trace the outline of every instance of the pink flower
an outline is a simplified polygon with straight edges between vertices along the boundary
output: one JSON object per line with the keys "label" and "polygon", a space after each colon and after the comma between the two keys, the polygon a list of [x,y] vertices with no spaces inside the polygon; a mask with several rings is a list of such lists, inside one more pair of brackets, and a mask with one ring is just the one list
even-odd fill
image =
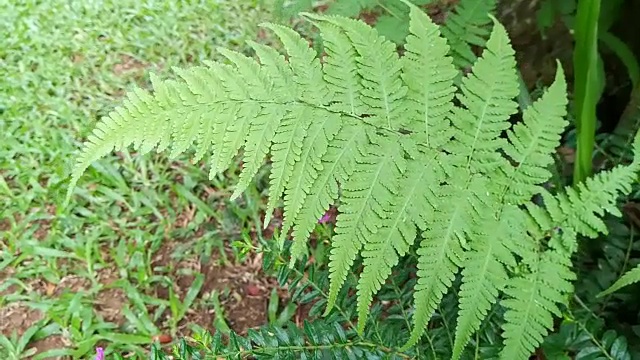
{"label": "pink flower", "polygon": [[322,224],[326,223],[330,221],[330,215],[329,213],[325,213],[318,221],[318,223]]}
{"label": "pink flower", "polygon": [[95,360],[105,360],[104,349],[102,347],[98,347],[97,349],[96,347],[96,355]]}

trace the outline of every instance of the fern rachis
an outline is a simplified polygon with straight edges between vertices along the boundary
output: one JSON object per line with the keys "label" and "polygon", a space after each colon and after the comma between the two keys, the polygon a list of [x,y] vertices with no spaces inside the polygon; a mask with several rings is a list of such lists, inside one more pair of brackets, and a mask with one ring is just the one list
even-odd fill
{"label": "fern rachis", "polygon": [[[121,106],[102,120],[87,140],[72,175],[68,198],[83,171],[94,161],[116,149],[134,145],[144,153],[156,148],[177,155],[196,145],[195,159],[210,157],[211,177],[227,168],[240,148],[244,148],[244,165],[233,199],[246,189],[268,154],[272,156],[267,223],[271,212],[284,196],[284,235],[293,229],[292,263],[305,252],[307,239],[318,219],[333,203],[340,203],[330,259],[329,313],[358,254],[363,257],[364,268],[358,283],[358,322],[362,332],[373,297],[401,258],[417,242],[418,268],[413,329],[407,347],[420,340],[432,315],[459,271],[463,270],[453,358],[461,357],[469,340],[500,296],[505,312],[503,359],[522,359],[541,342],[572,286],[571,258],[579,234],[590,236],[607,230],[599,218],[605,210],[616,214],[615,199],[618,193],[628,192],[639,162],[600,174],[575,188],[553,195],[540,186],[551,176],[547,168],[565,125],[566,87],[561,69],[546,93],[524,112],[524,121],[513,126],[508,121],[516,111],[518,90],[514,54],[504,28],[496,21],[483,53],[456,88],[455,54],[436,25],[419,9],[410,5],[410,21],[404,56],[398,56],[393,45],[365,23],[337,16],[305,15],[319,28],[325,40],[326,54],[323,62],[297,33],[283,26],[266,24],[281,40],[288,57],[264,45],[250,43],[260,61],[226,50],[220,50],[230,63],[210,62],[207,66],[177,71],[181,80],[162,81],[152,76],[154,93],[135,89]],[[531,197],[542,193],[544,207],[531,203]],[[546,234],[562,227],[563,233],[547,239]],[[550,268],[562,275],[556,278],[548,276]]]}

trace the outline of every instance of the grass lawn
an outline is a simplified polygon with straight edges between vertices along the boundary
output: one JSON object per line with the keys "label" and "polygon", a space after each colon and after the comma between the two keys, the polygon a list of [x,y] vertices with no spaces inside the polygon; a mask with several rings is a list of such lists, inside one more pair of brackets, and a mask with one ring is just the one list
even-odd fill
{"label": "grass lawn", "polygon": [[231,204],[225,178],[210,183],[202,166],[163,156],[132,157],[133,153],[120,153],[96,163],[81,180],[70,205],[64,212],[60,205],[75,152],[98,118],[114,107],[125,92],[136,84],[147,87],[149,70],[170,77],[169,68],[215,58],[215,47],[223,46],[241,50],[245,39],[256,37],[257,23],[269,20],[256,0],[202,0],[198,1],[110,0],[72,1],[0,0],[0,223],[0,359],[92,358],[97,345],[106,347],[106,353],[144,357],[153,340],[168,344],[200,327],[209,329],[229,327],[240,332],[265,322],[274,282],[260,273],[260,254],[243,252],[229,242],[247,243],[262,236],[252,224],[260,224],[261,194],[257,187],[251,188],[243,199]]}

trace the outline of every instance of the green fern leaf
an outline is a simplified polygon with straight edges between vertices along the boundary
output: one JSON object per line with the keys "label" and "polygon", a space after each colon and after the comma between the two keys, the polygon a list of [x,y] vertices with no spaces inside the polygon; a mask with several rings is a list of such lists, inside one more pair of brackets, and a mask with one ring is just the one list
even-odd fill
{"label": "green fern leaf", "polygon": [[[422,135],[426,146],[439,146],[445,143],[451,135],[447,133],[450,127],[446,116],[450,114],[454,88],[453,79],[456,73],[447,54],[448,48],[445,41],[439,35],[439,31],[428,16],[410,4],[410,30],[412,34],[407,40],[406,55],[401,61],[404,69],[403,78],[408,85],[408,98],[413,100],[410,104],[414,113],[407,119],[418,119],[404,125]],[[358,284],[358,298],[359,332],[363,331],[366,320],[366,315],[373,296],[391,272],[391,268],[397,264],[399,257],[405,254],[409,245],[413,243],[417,226],[424,230],[424,220],[431,217],[426,215],[431,213],[429,199],[431,193],[425,185],[439,183],[439,170],[434,155],[426,156],[422,155],[411,161],[410,169],[402,181],[400,197],[390,212],[393,216],[387,219],[380,230],[365,243],[362,254],[364,258],[364,268]],[[416,209],[422,209],[423,219],[416,213]],[[426,175],[425,171],[431,172],[428,177],[423,179]],[[423,181],[422,188],[416,187]]]}
{"label": "green fern leaf", "polygon": [[281,120],[286,116],[288,110],[286,106],[282,105],[276,105],[268,108],[263,108],[259,114],[254,118],[250,125],[249,132],[244,146],[243,168],[239,178],[238,183],[231,197],[232,201],[236,199],[249,185],[255,175],[263,163]]}
{"label": "green fern leaf", "polygon": [[314,23],[319,29],[322,35],[324,48],[327,55],[323,64],[324,76],[330,90],[334,95],[331,106],[332,110],[354,115],[366,114],[366,108],[360,96],[363,90],[363,86],[358,75],[357,54],[355,49],[346,35],[342,32],[340,28],[331,23],[324,21],[315,21]]}
{"label": "green fern leaf", "polygon": [[406,111],[411,122],[403,125],[415,132],[415,140],[433,149],[438,149],[450,140],[452,136],[452,129],[448,119],[453,108],[452,101],[455,89],[453,85],[457,72],[453,66],[451,57],[447,56],[449,48],[445,40],[441,36],[438,28],[424,12],[411,4],[410,9],[410,34],[407,38],[405,55],[402,59],[403,72],[402,77],[408,87],[407,98],[411,100],[407,105]]}
{"label": "green fern leaf", "polygon": [[566,192],[554,196],[545,191],[542,194],[546,209],[527,202],[526,207],[531,220],[527,229],[539,245],[542,239],[548,238],[549,249],[537,257],[533,256],[525,256],[530,272],[522,276],[511,279],[505,291],[511,298],[503,300],[503,305],[509,309],[505,314],[504,334],[505,344],[502,354],[503,358],[524,359],[541,343],[543,338],[553,326],[552,314],[560,316],[557,304],[566,304],[566,295],[572,291],[571,281],[576,277],[571,270],[571,255],[577,250],[577,235],[595,236],[600,232],[606,233],[607,228],[598,216],[608,212],[619,216],[620,212],[615,205],[619,195],[630,192],[632,184],[640,167],[638,156],[640,137],[636,136],[634,147],[637,157],[630,166],[619,166],[609,171],[602,172],[580,184],[577,189],[567,187]]}
{"label": "green fern leaf", "polygon": [[[511,240],[525,238],[526,225],[518,209],[508,204],[520,204],[530,200],[533,194],[540,192],[538,185],[552,176],[546,168],[553,161],[552,154],[558,142],[566,123],[563,119],[566,105],[566,86],[559,66],[555,81],[543,97],[528,108],[524,115],[524,122],[516,124],[508,133],[509,143],[505,144],[504,151],[514,161],[515,167],[505,164],[497,169],[499,173],[494,178],[500,184],[494,206],[497,217],[491,217],[483,221],[483,228],[497,229],[488,240],[486,234],[475,238],[471,245],[472,249],[463,265],[463,280],[460,292],[460,307],[452,359],[459,359],[472,334],[479,328],[491,305],[495,303],[509,276],[503,265],[516,266],[511,251],[521,254],[532,254],[532,250],[521,242],[517,243]],[[495,222],[493,226],[486,225]]]}
{"label": "green fern leaf", "polygon": [[[513,100],[518,93],[517,79],[514,70],[515,62],[514,53],[509,44],[506,32],[500,24],[496,23],[482,57],[475,63],[471,73],[462,82],[460,101],[464,108],[453,108],[452,123],[458,130],[454,135],[454,140],[445,146],[452,155],[448,161],[454,168],[447,174],[452,184],[442,187],[444,201],[450,208],[446,209],[436,205],[436,212],[418,252],[418,282],[414,294],[416,311],[414,315],[414,328],[405,348],[416,343],[422,334],[435,308],[451,284],[455,274],[465,258],[463,249],[468,247],[467,238],[477,239],[478,235],[472,228],[480,219],[480,211],[489,211],[489,187],[486,183],[487,179],[473,174],[477,172],[494,170],[505,162],[496,151],[502,146],[501,132],[509,126],[508,119],[516,109],[516,104]],[[460,330],[464,333],[469,332],[472,327]],[[456,194],[452,199],[445,199],[452,194]],[[466,340],[461,338],[462,343],[466,344]]]}
{"label": "green fern leaf", "polygon": [[339,183],[344,183],[351,177],[356,166],[356,159],[360,148],[365,146],[367,140],[365,128],[347,121],[336,136],[322,159],[321,169],[317,178],[311,187],[316,190],[305,198],[301,210],[294,223],[293,234],[293,244],[291,250],[291,265],[306,252],[306,242],[311,232],[318,220],[338,197]]}
{"label": "green fern leaf", "polygon": [[534,221],[543,231],[548,231],[555,226],[559,226],[569,228],[582,235],[594,238],[600,233],[607,233],[607,228],[600,217],[606,213],[621,217],[621,213],[617,206],[617,199],[620,194],[628,194],[631,190],[631,186],[637,178],[636,174],[640,167],[636,153],[636,159],[630,166],[618,166],[608,171],[601,172],[579,184],[576,188],[566,187],[564,192],[554,196],[546,191],[541,192],[545,206],[544,210],[532,203],[526,203],[527,210]]}
{"label": "green fern leaf", "polygon": [[[302,153],[299,160],[294,163],[293,174],[286,186],[284,201],[284,221],[282,227],[282,231],[283,237],[287,235],[305,202],[306,198],[309,194],[313,184],[323,169],[322,158],[329,148],[329,145],[341,128],[341,122],[337,114],[328,112],[317,112],[315,117],[323,120],[311,122],[302,146]],[[292,258],[296,260],[301,253],[296,253]],[[312,218],[317,219],[316,215]],[[302,241],[306,241],[306,237]]]}
{"label": "green fern leaf", "polygon": [[640,265],[627,272],[621,277],[612,285],[607,289],[603,291],[596,296],[601,297],[611,294],[622,288],[640,281]]}
{"label": "green fern leaf", "polygon": [[462,179],[460,184],[442,185],[434,195],[435,204],[432,204],[436,213],[430,222],[417,251],[418,257],[418,279],[414,293],[415,311],[413,319],[414,325],[410,338],[403,348],[414,345],[422,335],[428,322],[441,299],[451,285],[455,275],[464,258],[464,249],[467,245],[466,238],[471,233],[478,215],[475,209],[482,209],[485,199],[477,197],[487,193],[487,185],[486,180],[479,176],[470,177],[464,169],[455,168],[452,173],[447,175],[454,179]]}
{"label": "green fern leaf", "polygon": [[[156,104],[146,92],[141,90],[136,90],[129,93],[121,106],[117,107],[99,122],[91,134],[87,138],[76,160],[75,166],[72,172],[66,196],[65,203],[68,203],[74,188],[84,171],[95,161],[105,156],[114,150],[123,149],[135,143],[139,145],[161,143],[166,146],[171,129],[170,114],[173,110],[165,111],[162,107],[162,103]],[[146,127],[138,109],[155,109],[150,115],[158,122],[158,126],[166,131],[156,133],[147,138],[144,133]],[[177,94],[173,90],[171,81],[163,84],[159,92],[164,105],[170,102],[179,103]],[[149,145],[144,146],[148,149]]]}
{"label": "green fern leaf", "polygon": [[218,173],[228,168],[233,158],[244,144],[246,135],[249,130],[251,120],[257,117],[261,109],[260,103],[254,102],[248,102],[242,103],[242,100],[250,99],[249,90],[246,85],[237,78],[233,67],[212,62],[208,62],[210,81],[214,83],[219,82],[224,90],[224,96],[216,97],[212,103],[223,102],[220,114],[216,119],[212,134],[212,142],[209,178],[213,179]]}
{"label": "green fern leaf", "polygon": [[[196,116],[202,120],[197,123],[193,123],[192,131],[197,131],[196,138],[196,153],[193,160],[194,163],[200,161],[209,150],[212,144],[212,139],[214,124],[214,117],[206,114],[211,110],[203,107],[215,101],[215,95],[222,97],[223,89],[219,86],[212,86],[209,90],[205,81],[213,79],[207,69],[203,67],[195,67],[189,70],[174,69],[177,75],[184,79],[191,93],[195,95],[194,99],[196,103],[204,105]],[[145,134],[150,132],[158,134],[162,133],[164,129],[159,128],[154,120],[152,124],[147,118],[145,121]],[[140,150],[144,153],[149,151],[158,144],[155,140],[142,145]],[[145,109],[142,113],[151,111],[151,109]],[[193,133],[187,136],[192,139]],[[192,122],[185,122],[186,125]],[[188,147],[191,142],[187,142]],[[172,109],[169,105],[168,109]],[[153,139],[154,137],[147,137]]]}
{"label": "green fern leaf", "polygon": [[471,46],[485,47],[486,39],[490,32],[491,18],[486,14],[492,14],[496,7],[496,0],[461,0],[456,6],[454,10],[449,14],[445,23],[442,29],[443,34],[448,41],[451,48],[451,54],[454,59],[454,64],[459,68],[463,68],[473,64],[476,58]]}
{"label": "green fern leaf", "polygon": [[404,256],[416,238],[416,229],[419,228],[424,231],[426,227],[426,220],[430,219],[433,211],[429,204],[434,201],[428,185],[440,183],[443,175],[435,158],[432,154],[430,158],[426,156],[410,161],[405,177],[401,180],[397,197],[389,212],[392,216],[385,219],[378,231],[367,239],[362,252],[364,268],[360,276],[358,287],[358,331],[363,332],[373,295],[379,290],[383,283],[391,273],[391,269],[398,263],[400,257]]}
{"label": "green fern leaf", "polygon": [[[291,174],[293,162],[287,160],[289,153],[285,149],[291,149],[293,153],[301,151],[295,147],[301,146],[303,137],[298,142],[286,141],[287,136],[299,137],[300,133],[288,131],[287,121],[279,132],[280,121],[284,118],[288,119],[292,117],[286,115],[287,110],[296,112],[284,106],[274,106],[266,109],[252,122],[245,145],[245,153],[243,170],[240,176],[237,187],[231,197],[232,201],[238,197],[246,188],[255,175],[262,164],[271,144],[275,140],[278,144],[287,143],[294,145],[292,148],[276,146],[274,162],[272,169],[272,183],[269,208],[265,217],[265,224],[269,223],[272,210],[283,191],[285,183]],[[273,30],[283,43],[289,57],[289,63],[294,74],[293,79],[298,85],[300,99],[315,104],[321,104],[326,101],[328,93],[320,65],[315,53],[301,36],[289,28],[273,24],[265,24],[264,26]],[[260,78],[260,70],[254,66],[255,62],[243,63],[244,67],[239,68],[241,77],[248,84],[252,85],[253,91],[258,93],[252,99],[259,100],[268,100],[271,95],[263,92],[269,82],[265,81],[257,82],[254,78]],[[229,51],[222,54],[228,56]],[[300,119],[294,115],[292,119]],[[301,126],[306,129],[305,124]]]}
{"label": "green fern leaf", "polygon": [[448,149],[449,153],[465,156],[467,165],[475,172],[492,172],[500,165],[504,164],[504,160],[497,151],[504,146],[504,139],[500,138],[501,133],[510,126],[508,118],[517,111],[517,103],[513,100],[519,93],[517,77],[515,70],[515,54],[510,45],[506,31],[503,26],[496,22],[481,58],[473,65],[472,72],[462,80],[461,93],[458,97],[463,107],[456,107],[451,121],[457,130],[454,136],[455,140]]}
{"label": "green fern leaf", "polygon": [[542,341],[544,337],[553,326],[553,315],[562,316],[557,304],[565,302],[565,295],[571,292],[573,288],[571,282],[576,276],[570,269],[571,265],[570,257],[552,249],[544,252],[530,266],[533,272],[523,276],[512,278],[506,288],[504,293],[512,298],[503,300],[501,304],[508,309],[504,316],[506,322],[503,326],[504,334],[504,347],[500,355],[501,359],[528,359],[530,355]]}
{"label": "green fern leaf", "polygon": [[316,53],[310,46],[308,42],[292,29],[280,25],[272,24],[264,24],[263,26],[272,30],[279,38],[283,44],[288,54],[288,59],[293,75],[293,79],[298,85],[298,98],[302,101],[313,105],[322,106],[326,104],[330,99],[331,94],[328,89],[327,84],[324,80],[321,65]]}
{"label": "green fern leaf", "polygon": [[[173,157],[195,148],[194,162],[210,157],[210,178],[226,170],[243,147],[243,166],[233,200],[247,187],[269,154],[272,161],[266,223],[284,195],[283,237],[292,230],[291,265],[306,252],[306,242],[318,220],[332,204],[338,204],[338,216],[330,254],[329,275],[330,283],[326,313],[332,309],[358,254],[363,257],[363,269],[357,287],[358,332],[363,332],[373,297],[420,233],[417,280],[414,290],[413,328],[404,349],[418,342],[439,303],[461,269],[462,280],[453,357],[458,359],[502,291],[505,313],[503,359],[525,359],[548,332],[572,288],[571,257],[577,247],[577,234],[594,236],[607,230],[601,218],[605,212],[621,215],[615,204],[618,194],[628,192],[639,168],[640,136],[634,140],[636,155],[632,165],[615,167],[555,196],[540,186],[549,178],[548,166],[565,124],[566,87],[560,67],[549,90],[524,113],[524,122],[511,127],[509,119],[518,107],[514,100],[519,91],[513,51],[504,28],[496,20],[482,55],[477,61],[468,44],[483,44],[491,18],[472,13],[469,0],[463,0],[441,35],[428,16],[406,1],[393,9],[409,7],[409,31],[403,56],[397,55],[396,46],[363,22],[335,16],[304,15],[316,24],[324,39],[326,54],[320,59],[299,34],[281,25],[266,24],[281,40],[287,57],[267,46],[250,42],[260,62],[236,52],[220,49],[229,64],[206,62],[207,66],[175,71],[180,79],[163,81],[152,75],[153,93],[137,89],[128,94],[122,105],[100,121],[85,143],[72,173],[67,202],[80,176],[90,164],[113,150],[133,146],[141,153],[168,150]],[[454,87],[455,67],[475,61],[471,72]],[[638,278],[635,269],[613,286],[621,286]],[[529,201],[534,194],[541,194],[544,207]],[[495,1],[483,0],[475,4],[493,8]]]}
{"label": "green fern leaf", "polygon": [[247,42],[254,50],[260,61],[261,65],[269,76],[274,85],[272,91],[275,98],[280,99],[285,102],[295,101],[299,92],[298,85],[294,80],[294,76],[293,71],[284,57],[274,49],[268,46],[251,41]]}
{"label": "green fern leaf", "polygon": [[496,178],[503,182],[504,189],[501,195],[504,203],[522,204],[529,201],[534,194],[540,193],[541,185],[551,177],[550,167],[553,163],[553,154],[563,132],[568,123],[565,119],[567,106],[566,85],[561,65],[557,63],[556,77],[553,83],[540,99],[536,101],[524,111],[523,117],[524,121],[515,125],[507,134],[509,142],[502,150],[517,166],[502,167],[507,171],[500,177]]}
{"label": "green fern leaf", "polygon": [[[501,219],[497,220],[490,215],[480,222],[482,229],[475,230],[479,235],[475,236],[464,263],[463,280],[459,293],[459,308],[452,359],[459,359],[464,349],[474,332],[478,330],[484,318],[506,284],[509,277],[505,266],[516,266],[516,261],[507,244],[515,239],[522,239],[526,235],[523,230],[524,226],[522,216],[518,216],[519,209],[512,206],[503,212]],[[489,234],[488,229],[493,229]]]}
{"label": "green fern leaf", "polygon": [[[295,164],[300,162],[302,151],[302,147],[307,134],[307,130],[314,114],[313,110],[305,106],[299,106],[292,109],[279,126],[277,133],[274,137],[271,149],[272,159],[273,164],[270,176],[269,197],[265,214],[264,227],[266,228],[270,221],[271,215],[284,191],[285,185],[289,180],[293,173]],[[309,169],[301,169],[304,171]]]}
{"label": "green fern leaf", "polygon": [[[337,296],[358,253],[367,240],[377,232],[382,220],[386,219],[393,200],[398,193],[398,181],[406,166],[403,156],[403,152],[398,140],[391,137],[378,137],[377,143],[362,147],[356,157],[356,169],[351,177],[346,180],[342,187],[342,202],[338,209],[340,213],[337,218],[335,234],[332,240],[332,246],[329,265],[329,272],[330,283],[328,301],[325,314],[331,310],[335,303]],[[375,135],[368,134],[370,138]]]}
{"label": "green fern leaf", "polygon": [[[371,124],[389,129],[398,129],[398,122],[401,117],[404,106],[404,99],[407,89],[403,84],[400,76],[401,70],[401,64],[394,44],[378,35],[376,31],[361,21],[337,17],[328,17],[328,21],[341,28],[351,41],[358,55],[356,59],[362,86],[359,99],[368,107],[368,115],[372,117]],[[306,15],[314,20],[321,17]]]}

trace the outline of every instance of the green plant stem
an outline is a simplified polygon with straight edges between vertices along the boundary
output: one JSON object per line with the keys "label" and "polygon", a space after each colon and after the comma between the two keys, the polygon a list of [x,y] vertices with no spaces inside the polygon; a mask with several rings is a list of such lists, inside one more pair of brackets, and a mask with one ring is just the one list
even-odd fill
{"label": "green plant stem", "polygon": [[[633,248],[633,244],[635,243],[635,235],[634,226],[629,226],[630,234],[628,244],[625,254],[625,258],[616,281],[626,273],[629,262],[631,256],[631,252]],[[602,303],[600,312],[602,317],[602,314],[605,310],[610,300],[613,295],[613,292],[607,295]]]}
{"label": "green plant stem", "polygon": [[[414,359],[413,356],[397,352],[392,349],[388,348],[376,343],[354,341],[356,342],[348,342],[340,344],[322,345],[297,345],[273,347],[262,347],[258,349],[261,354],[273,352],[276,353],[286,351],[294,351],[317,350],[329,349],[344,348],[353,346],[366,347],[378,349],[391,354],[396,355],[404,359]],[[243,350],[229,354],[218,355],[218,358],[227,358],[242,359],[254,353],[254,350]]]}
{"label": "green plant stem", "polygon": [[574,30],[575,46],[573,62],[574,66],[574,90],[576,114],[576,124],[578,137],[577,146],[577,156],[574,166],[574,174],[573,181],[575,185],[592,174],[592,158],[595,139],[596,107],[598,100],[597,68],[598,50],[598,21],[600,10],[600,0],[580,0],[578,4],[576,23]]}
{"label": "green plant stem", "polygon": [[[428,341],[431,351],[433,358],[436,359],[438,358],[435,349],[432,338],[428,333],[425,333],[424,337],[426,337]],[[402,315],[408,330],[411,326],[408,315],[405,309],[404,303],[400,307]],[[401,301],[402,297],[400,290],[394,278],[391,276],[391,280],[396,297]]]}
{"label": "green plant stem", "polygon": [[518,97],[518,101],[521,111],[523,111],[529,106],[532,104],[532,99],[525,82],[521,71],[517,71],[518,80],[519,84],[520,90]]}
{"label": "green plant stem", "polygon": [[[586,332],[593,344],[600,349],[601,353],[609,360],[614,360],[606,349],[590,331],[586,327],[581,321],[575,320],[578,325],[582,331]],[[588,307],[577,295],[574,295],[574,299],[580,306],[592,316],[596,319],[600,318],[590,309]],[[571,317],[574,317],[572,313],[570,312]]]}

